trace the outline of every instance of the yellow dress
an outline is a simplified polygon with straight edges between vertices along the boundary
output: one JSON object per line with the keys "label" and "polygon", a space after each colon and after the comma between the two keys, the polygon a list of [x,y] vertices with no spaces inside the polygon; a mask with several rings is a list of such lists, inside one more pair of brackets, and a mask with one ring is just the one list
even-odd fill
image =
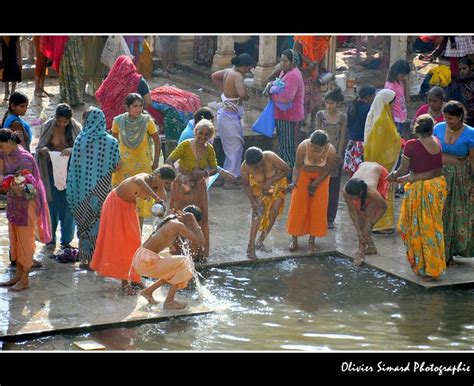
{"label": "yellow dress", "polygon": [[[152,173],[152,167],[153,159],[151,143],[151,135],[157,133],[157,128],[153,120],[150,120],[147,127],[147,133],[143,138],[142,142],[135,148],[130,148],[125,145],[121,139],[120,130],[114,119],[112,127],[112,133],[119,134],[119,148],[121,160],[121,166],[119,170],[112,175],[112,183],[114,188],[120,184],[125,179],[140,173]],[[137,206],[139,217],[152,217],[151,208],[154,200],[150,197],[146,199],[137,199]]]}

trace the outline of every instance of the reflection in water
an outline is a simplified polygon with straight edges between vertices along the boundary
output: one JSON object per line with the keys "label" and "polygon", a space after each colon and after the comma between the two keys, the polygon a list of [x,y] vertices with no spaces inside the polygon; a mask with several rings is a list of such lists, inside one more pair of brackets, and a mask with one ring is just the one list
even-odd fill
{"label": "reflection in water", "polygon": [[[471,350],[474,345],[473,323],[474,289],[441,288],[426,290],[368,267],[354,268],[349,260],[334,257],[294,259],[254,266],[209,269],[203,272],[204,287],[218,298],[218,302],[228,304],[225,310],[212,314],[173,319],[165,322],[144,325],[128,329],[122,328],[73,336],[52,337],[21,343],[9,343],[5,349],[44,349],[52,345],[57,349],[75,349],[71,342],[87,337],[103,344],[110,350],[297,350],[321,351],[342,350]],[[193,285],[184,291],[189,296],[198,296]]]}

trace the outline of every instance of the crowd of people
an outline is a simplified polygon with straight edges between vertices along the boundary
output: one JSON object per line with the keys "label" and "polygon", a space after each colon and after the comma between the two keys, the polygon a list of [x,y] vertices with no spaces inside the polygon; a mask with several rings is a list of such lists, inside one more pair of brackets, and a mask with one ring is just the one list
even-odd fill
{"label": "crowd of people", "polygon": [[[46,51],[49,44],[62,49],[52,53],[53,65],[68,76],[59,78],[62,102],[56,107],[55,116],[43,124],[34,156],[30,153],[31,128],[24,118],[29,101],[25,93],[8,89],[8,107],[0,131],[0,181],[6,193],[11,262],[17,266],[14,278],[0,284],[17,291],[29,288],[28,274],[34,264],[35,236],[50,249],[56,249],[56,232],[60,223],[60,248],[70,248],[75,229],[79,240],[80,267],[120,280],[127,293],[141,286],[141,276],[155,278],[158,282],[140,292],[151,304],[154,290],[166,283],[171,285],[164,307],[181,308],[186,306],[174,299],[175,291],[185,288],[193,273],[183,242],[187,240],[192,259],[206,259],[211,254],[208,189],[214,176],[221,175],[225,189],[242,189],[250,201],[251,218],[247,256],[256,260],[258,251],[269,251],[264,243],[283,210],[287,194],[291,194],[287,225],[290,252],[298,250],[298,237],[309,235],[309,250],[315,250],[315,238],[324,237],[335,225],[339,201],[342,173],[347,172],[351,177],[343,188],[343,195],[359,241],[353,264],[362,265],[366,255],[378,253],[371,233],[391,234],[397,229],[406,248],[408,261],[416,274],[428,280],[440,278],[455,256],[474,256],[473,217],[474,129],[466,123],[470,116],[471,101],[446,100],[443,88],[436,86],[429,90],[427,100],[415,113],[412,137],[406,138],[409,62],[399,59],[390,67],[384,88],[378,91],[372,86],[362,86],[346,112],[342,109],[344,95],[338,86],[322,95],[319,74],[324,71],[321,63],[328,50],[328,36],[295,36],[293,48],[283,50],[278,67],[269,78],[268,97],[274,104],[273,116],[278,144],[278,152],[251,147],[245,151],[242,124],[243,102],[249,99],[243,80],[256,64],[247,52],[233,57],[231,68],[214,72],[211,79],[221,90],[221,108],[217,111],[215,127],[213,110],[206,108],[197,109],[173,150],[159,166],[161,145],[156,122],[146,109],[152,105],[149,87],[132,59],[125,55],[118,57],[104,80],[95,87],[98,107],[91,106],[84,112],[82,123],[73,119],[71,106],[81,103],[84,76],[81,61],[83,40],[72,37],[52,42],[47,39],[39,41]],[[168,213],[149,238],[142,243],[143,220],[152,216],[153,202],[167,202]],[[217,133],[220,137],[225,156],[223,167],[218,166],[213,140]],[[395,190],[404,195],[401,211],[397,223],[394,206]],[[465,59],[461,59],[460,89],[469,85]],[[38,72],[35,97],[44,97],[44,74]],[[165,71],[170,74],[173,57],[168,57]],[[7,49],[17,43],[9,39]],[[95,79],[93,71],[86,76]]]}

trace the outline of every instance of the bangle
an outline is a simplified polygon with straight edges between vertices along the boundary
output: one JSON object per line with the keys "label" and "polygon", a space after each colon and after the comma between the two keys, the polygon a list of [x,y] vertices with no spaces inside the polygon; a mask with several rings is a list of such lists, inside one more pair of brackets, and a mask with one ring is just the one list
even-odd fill
{"label": "bangle", "polygon": [[202,228],[199,226],[196,227],[196,228],[192,230],[193,233],[197,233],[198,231],[202,231]]}

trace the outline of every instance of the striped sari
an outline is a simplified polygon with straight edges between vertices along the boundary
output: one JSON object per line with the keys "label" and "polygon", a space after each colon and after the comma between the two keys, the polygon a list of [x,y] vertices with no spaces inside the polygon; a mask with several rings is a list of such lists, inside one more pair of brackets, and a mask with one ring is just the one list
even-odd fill
{"label": "striped sari", "polygon": [[445,253],[445,246],[443,233],[443,210],[447,192],[445,177],[441,176],[428,180],[422,180],[405,184],[405,193],[399,217],[397,229],[405,245],[408,260],[413,270],[416,274],[421,276],[438,277],[442,275],[446,268]]}

